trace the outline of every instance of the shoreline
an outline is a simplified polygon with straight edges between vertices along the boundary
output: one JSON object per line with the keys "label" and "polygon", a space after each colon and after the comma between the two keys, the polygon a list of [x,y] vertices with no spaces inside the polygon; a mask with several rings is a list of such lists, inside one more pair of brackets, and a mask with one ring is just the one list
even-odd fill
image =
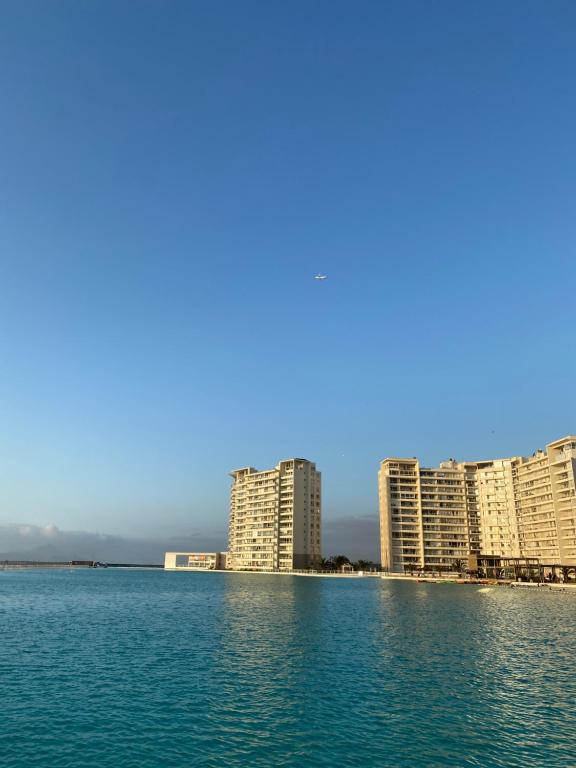
{"label": "shoreline", "polygon": [[488,587],[492,586],[518,588],[526,588],[530,589],[537,588],[547,588],[554,590],[576,589],[576,582],[553,583],[547,582],[522,582],[510,580],[484,579],[464,579],[460,577],[439,577],[413,576],[401,574],[380,574],[382,579],[393,581],[397,580],[402,581],[409,581],[418,583],[441,584],[451,584],[461,586],[475,586]]}
{"label": "shoreline", "polygon": [[379,572],[327,573],[276,571],[247,571],[220,569],[179,568],[163,568],[167,572],[206,573],[235,574],[261,576],[292,576],[314,578],[351,579],[378,578],[385,581],[406,581],[421,584],[427,584],[484,587],[506,587],[518,589],[547,589],[551,591],[565,591],[576,590],[576,583],[520,582],[505,580],[483,579],[463,579],[459,577],[432,577],[414,576],[402,574],[386,574]]}
{"label": "shoreline", "polygon": [[167,572],[207,573],[237,574],[263,576],[261,575],[282,576],[315,577],[318,578],[345,578],[360,579],[368,577],[381,577],[381,573],[358,572],[346,573],[309,572],[291,571],[255,571],[243,570],[221,569],[212,569],[192,568],[179,567],[175,568],[163,568]]}

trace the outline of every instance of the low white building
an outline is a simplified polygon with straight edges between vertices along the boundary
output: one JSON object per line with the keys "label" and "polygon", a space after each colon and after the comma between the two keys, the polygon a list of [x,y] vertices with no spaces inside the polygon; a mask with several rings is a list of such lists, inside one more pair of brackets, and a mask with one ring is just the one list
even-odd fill
{"label": "low white building", "polygon": [[226,570],[226,552],[200,553],[167,552],[165,555],[165,561],[164,568],[167,570]]}

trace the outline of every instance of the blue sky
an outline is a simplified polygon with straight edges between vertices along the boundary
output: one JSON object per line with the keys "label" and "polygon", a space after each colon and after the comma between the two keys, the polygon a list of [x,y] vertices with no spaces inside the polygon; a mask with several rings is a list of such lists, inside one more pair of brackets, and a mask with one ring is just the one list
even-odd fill
{"label": "blue sky", "polygon": [[[294,454],[311,458],[324,473],[324,518],[345,520],[377,513],[377,462],[386,455],[418,455],[429,464],[451,456],[471,459],[525,453],[576,429],[574,406],[574,326],[576,158],[576,109],[574,99],[576,6],[571,2],[357,2],[327,1],[35,2],[3,3],[0,45],[0,522],[57,526],[123,535],[171,535],[225,529],[230,469],[249,464],[264,468]],[[319,270],[329,276],[322,284],[312,278]]]}

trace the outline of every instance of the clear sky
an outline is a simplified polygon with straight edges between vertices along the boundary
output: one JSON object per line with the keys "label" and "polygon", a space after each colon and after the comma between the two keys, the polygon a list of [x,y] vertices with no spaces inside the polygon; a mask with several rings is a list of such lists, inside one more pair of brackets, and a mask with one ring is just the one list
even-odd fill
{"label": "clear sky", "polygon": [[376,514],[378,461],[387,455],[417,455],[430,464],[450,456],[469,459],[525,453],[576,429],[575,381],[576,4],[570,0],[500,2],[327,0],[34,1],[2,2],[0,30],[0,521],[143,536],[226,528],[229,470],[249,464],[263,469],[295,454],[315,460],[323,475],[325,520]]}

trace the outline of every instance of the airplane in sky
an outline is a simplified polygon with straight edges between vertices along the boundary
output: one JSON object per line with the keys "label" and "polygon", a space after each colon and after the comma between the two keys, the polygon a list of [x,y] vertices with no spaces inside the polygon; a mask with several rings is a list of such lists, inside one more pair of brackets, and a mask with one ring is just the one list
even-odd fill
{"label": "airplane in sky", "polygon": [[314,279],[319,280],[325,280],[327,277],[327,275],[317,274]]}

